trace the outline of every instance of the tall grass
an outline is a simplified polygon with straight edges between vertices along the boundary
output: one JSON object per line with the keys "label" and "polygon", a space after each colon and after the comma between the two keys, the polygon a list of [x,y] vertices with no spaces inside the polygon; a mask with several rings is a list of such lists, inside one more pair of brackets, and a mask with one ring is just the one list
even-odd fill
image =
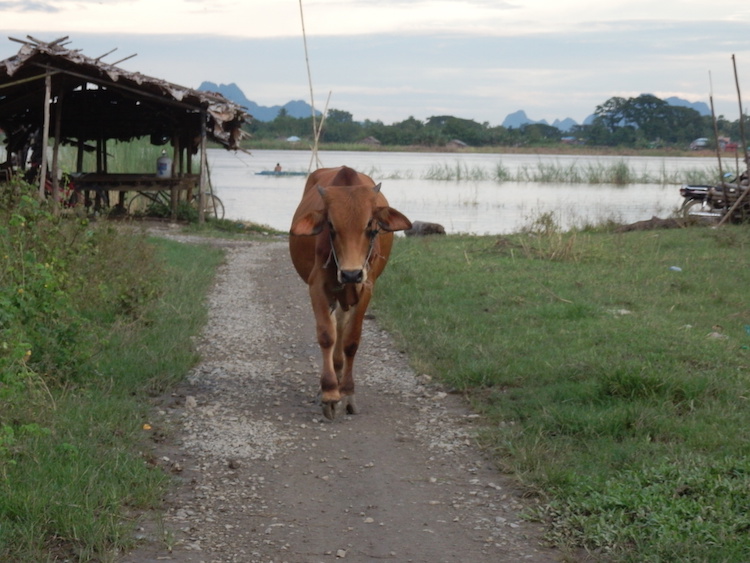
{"label": "tall grass", "polygon": [[522,234],[499,237],[454,237],[398,239],[386,273],[380,280],[374,305],[383,323],[401,339],[418,371],[431,374],[448,387],[463,391],[487,421],[481,440],[502,469],[515,473],[530,491],[542,496],[544,508],[528,516],[547,523],[550,542],[589,549],[595,558],[616,561],[750,561],[750,500],[750,407],[746,396],[750,381],[750,309],[747,305],[747,288],[750,281],[750,233],[743,227],[724,227],[718,231],[701,228],[616,234],[601,232],[560,232],[549,217],[539,219]]}
{"label": "tall grass", "polygon": [[550,183],[607,184],[624,185],[638,183],[667,185],[686,183],[698,184],[715,183],[718,178],[718,169],[711,168],[703,170],[698,169],[679,172],[669,172],[663,166],[658,172],[639,171],[624,160],[607,163],[603,162],[565,163],[553,161],[540,161],[534,164],[524,165],[513,171],[509,169],[500,160],[492,170],[478,165],[470,166],[459,161],[452,164],[444,163],[433,165],[422,175],[422,179],[430,180],[459,182],[494,181],[500,183],[508,181],[521,182]]}
{"label": "tall grass", "polygon": [[69,219],[56,218],[20,190],[2,192],[0,242],[4,262],[0,290],[0,561],[115,561],[119,552],[131,545],[134,523],[128,519],[128,512],[158,505],[166,487],[166,474],[152,466],[141,452],[148,450],[149,396],[159,393],[182,376],[197,358],[190,340],[206,319],[201,299],[222,256],[219,250],[149,242],[142,236]]}
{"label": "tall grass", "polygon": [[454,165],[444,164],[439,164],[433,165],[423,174],[423,179],[429,180],[452,181],[458,182],[465,181],[481,181],[491,179],[490,173],[480,166],[469,166],[468,164],[457,161]]}
{"label": "tall grass", "polygon": [[[112,173],[156,173],[156,160],[161,156],[162,150],[166,150],[168,156],[172,157],[172,147],[168,144],[161,146],[152,145],[147,137],[126,142],[116,141],[109,141],[107,148],[107,172]],[[60,166],[63,171],[69,173],[76,171],[77,147],[62,145],[60,149]],[[95,151],[84,151],[82,171],[87,172],[96,171],[96,156]],[[198,166],[198,159],[194,159],[194,165]]]}

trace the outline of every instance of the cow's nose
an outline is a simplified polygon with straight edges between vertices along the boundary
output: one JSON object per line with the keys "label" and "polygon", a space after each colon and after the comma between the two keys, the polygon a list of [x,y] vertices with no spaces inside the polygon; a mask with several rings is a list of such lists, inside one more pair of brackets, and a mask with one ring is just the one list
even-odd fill
{"label": "cow's nose", "polygon": [[345,284],[350,283],[361,283],[363,279],[363,270],[360,269],[356,270],[340,270],[340,282]]}

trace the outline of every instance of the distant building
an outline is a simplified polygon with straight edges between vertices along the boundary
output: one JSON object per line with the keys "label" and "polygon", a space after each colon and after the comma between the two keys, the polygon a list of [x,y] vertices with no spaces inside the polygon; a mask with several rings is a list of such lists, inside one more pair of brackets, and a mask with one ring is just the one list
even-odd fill
{"label": "distant building", "polygon": [[719,147],[721,151],[735,151],[738,147],[738,143],[734,142],[733,143],[729,137],[719,137],[718,139]]}
{"label": "distant building", "polygon": [[381,142],[376,138],[372,136],[368,136],[360,141],[361,144],[364,144],[374,146],[380,146]]}
{"label": "distant building", "polygon": [[466,148],[469,146],[464,142],[458,139],[454,139],[446,143],[446,147],[451,148]]}
{"label": "distant building", "polygon": [[705,149],[709,147],[709,142],[708,138],[698,138],[690,143],[690,150],[698,150]]}

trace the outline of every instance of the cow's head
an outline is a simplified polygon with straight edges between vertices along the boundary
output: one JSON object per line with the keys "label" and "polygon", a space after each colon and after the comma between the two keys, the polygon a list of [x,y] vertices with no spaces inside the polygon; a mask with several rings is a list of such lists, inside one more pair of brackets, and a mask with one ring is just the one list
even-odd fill
{"label": "cow's head", "polygon": [[298,219],[291,227],[291,234],[306,236],[322,234],[327,237],[331,250],[331,259],[336,263],[338,280],[341,284],[365,282],[373,253],[377,251],[377,237],[380,232],[390,232],[409,229],[412,223],[401,213],[390,207],[377,204],[377,198],[380,188],[380,184],[374,186],[363,185],[348,187],[339,186],[317,187],[323,202],[323,209],[311,212]]}

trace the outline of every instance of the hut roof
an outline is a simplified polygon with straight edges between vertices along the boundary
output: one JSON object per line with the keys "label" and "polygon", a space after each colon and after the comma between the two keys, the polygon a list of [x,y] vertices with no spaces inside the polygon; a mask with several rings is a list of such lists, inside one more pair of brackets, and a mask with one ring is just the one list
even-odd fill
{"label": "hut roof", "polygon": [[9,144],[23,144],[44,124],[46,76],[51,78],[50,112],[54,117],[59,106],[60,141],[66,143],[106,139],[128,140],[148,136],[153,144],[163,144],[178,137],[181,146],[197,151],[204,118],[207,138],[229,149],[237,149],[244,134],[240,127],[251,118],[242,107],[226,99],[220,94],[195,90],[135,72],[126,71],[118,66],[124,59],[111,64],[101,60],[113,51],[95,58],[84,55],[78,50],[66,48],[67,36],[51,42],[44,42],[29,36],[27,40],[9,39],[23,44],[17,54],[0,62],[0,129],[5,131]]}

